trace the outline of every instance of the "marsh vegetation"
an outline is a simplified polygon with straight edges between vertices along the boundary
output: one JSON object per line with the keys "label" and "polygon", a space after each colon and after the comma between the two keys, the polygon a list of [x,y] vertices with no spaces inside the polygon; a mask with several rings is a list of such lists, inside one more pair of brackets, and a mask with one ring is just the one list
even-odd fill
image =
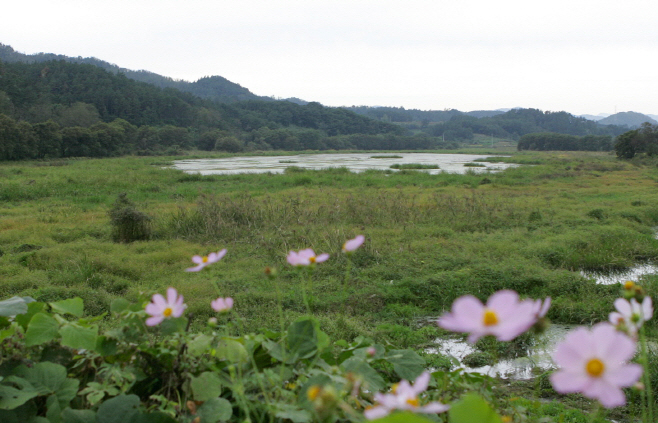
{"label": "marsh vegetation", "polygon": [[[587,325],[607,319],[614,299],[619,296],[620,284],[602,285],[580,272],[620,270],[658,259],[654,227],[658,224],[658,170],[651,164],[621,162],[607,153],[516,153],[506,161],[534,166],[510,168],[498,173],[432,174],[411,170],[394,172],[370,170],[357,174],[343,168],[322,170],[288,168],[283,174],[191,175],[164,166],[184,157],[157,158],[141,157],[3,163],[0,167],[0,298],[29,295],[39,301],[58,301],[78,296],[84,300],[86,316],[109,312],[112,300],[122,298],[138,303],[173,285],[185,297],[193,328],[203,328],[212,314],[207,304],[216,283],[223,295],[234,297],[236,310],[244,317],[242,331],[280,328],[276,284],[282,295],[283,316],[286,326],[308,313],[299,289],[302,276],[285,262],[287,252],[307,248],[331,255],[329,261],[316,267],[312,284],[313,314],[330,339],[351,341],[362,336],[396,348],[413,348],[436,368],[449,368],[449,359],[424,352],[444,331],[432,324],[418,323],[446,311],[457,297],[470,293],[483,301],[500,289],[513,289],[524,297],[554,299],[548,316],[554,323]],[[205,254],[227,247],[227,256],[207,271],[184,275],[193,254]],[[354,254],[350,268],[340,251],[342,243],[358,234],[366,235],[365,245]],[[656,293],[657,276],[645,275],[642,283],[650,294]],[[615,415],[626,416],[637,414],[633,401]],[[553,393],[531,386],[530,393],[556,397]],[[140,236],[130,238],[120,229],[127,225]],[[276,269],[276,281],[265,276],[265,268]],[[565,403],[583,407],[582,400],[563,398]],[[105,318],[100,324],[111,327],[113,320]],[[655,336],[654,320],[646,328]],[[484,347],[485,354],[497,347]]]}

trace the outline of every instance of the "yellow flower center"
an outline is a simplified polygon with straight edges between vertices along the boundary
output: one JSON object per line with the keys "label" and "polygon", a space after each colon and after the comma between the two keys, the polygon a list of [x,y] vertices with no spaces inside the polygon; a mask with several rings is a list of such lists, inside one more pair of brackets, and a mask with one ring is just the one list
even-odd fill
{"label": "yellow flower center", "polygon": [[624,285],[624,289],[629,290],[633,289],[635,285],[635,283],[634,282],[629,280],[630,281],[626,281]]}
{"label": "yellow flower center", "polygon": [[310,401],[314,401],[319,395],[321,392],[321,387],[314,385],[309,388],[307,392],[307,397]]}
{"label": "yellow flower center", "polygon": [[419,402],[417,398],[410,398],[406,400],[407,404],[411,405],[413,407],[417,407],[419,406]]}
{"label": "yellow flower center", "polygon": [[605,367],[604,363],[600,360],[596,358],[594,358],[589,361],[586,366],[586,370],[589,375],[593,377],[599,377],[604,373]]}
{"label": "yellow flower center", "polygon": [[393,394],[396,394],[397,392],[398,387],[398,383],[394,383],[396,384],[393,384],[391,389]]}
{"label": "yellow flower center", "polygon": [[203,256],[202,258],[202,262],[205,263],[209,262],[208,261],[208,256]]}
{"label": "yellow flower center", "polygon": [[166,317],[170,317],[171,316],[173,312],[172,308],[168,307],[163,311],[163,315]]}
{"label": "yellow flower center", "polygon": [[316,257],[314,256],[309,258],[310,263],[315,263],[316,261]]}
{"label": "yellow flower center", "polygon": [[484,315],[483,318],[483,322],[485,326],[490,326],[495,325],[498,323],[498,319],[497,315],[495,311],[489,309],[485,309]]}

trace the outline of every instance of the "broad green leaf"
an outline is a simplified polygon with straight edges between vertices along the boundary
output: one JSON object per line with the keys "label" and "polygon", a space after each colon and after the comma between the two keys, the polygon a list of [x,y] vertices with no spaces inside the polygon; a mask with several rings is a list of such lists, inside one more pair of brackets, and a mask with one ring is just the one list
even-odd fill
{"label": "broad green leaf", "polygon": [[56,395],[50,395],[46,401],[46,407],[47,409],[46,416],[51,423],[61,423],[61,416],[62,410],[60,404]]}
{"label": "broad green leaf", "polygon": [[[10,376],[2,380],[2,384],[0,384],[0,410],[12,410],[22,405],[31,399],[39,395],[39,390],[33,386],[26,380],[22,378],[14,376]],[[10,382],[13,386],[9,386]]]}
{"label": "broad green leaf", "polygon": [[291,422],[295,423],[306,423],[312,421],[312,416],[310,412],[293,405],[279,403],[276,405],[277,409],[275,416],[280,419],[293,421]]}
{"label": "broad green leaf", "polygon": [[94,350],[100,354],[105,357],[117,354],[118,352],[118,344],[116,340],[109,338],[105,336],[98,336],[96,339],[96,345]]}
{"label": "broad green leaf", "polygon": [[[396,412],[388,416],[375,420],[371,420],[372,423],[434,423],[434,421],[420,415],[409,412]],[[473,420],[468,423],[484,423],[477,420]]]}
{"label": "broad green leaf", "polygon": [[18,297],[16,296],[6,300],[0,301],[0,316],[9,317],[27,313],[28,309],[27,303],[24,298]]}
{"label": "broad green leaf", "polygon": [[120,313],[125,310],[129,307],[131,303],[127,300],[123,298],[118,298],[114,300],[113,300],[110,305],[110,311],[113,313]]}
{"label": "broad green leaf", "polygon": [[28,367],[23,365],[16,368],[14,373],[28,381],[38,390],[40,395],[46,395],[55,394],[62,409],[67,407],[69,402],[76,396],[79,384],[77,379],[67,378],[66,368],[61,365],[49,362],[41,362],[36,364],[32,367]]}
{"label": "broad green leaf", "polygon": [[364,388],[370,391],[382,391],[386,386],[386,381],[365,361],[358,357],[351,357],[343,362],[340,366],[346,373],[353,373],[359,376],[364,382]]}
{"label": "broad green leaf", "polygon": [[169,415],[165,413],[156,411],[156,412],[147,413],[143,413],[139,414],[136,418],[129,423],[177,423],[179,422]]}
{"label": "broad green leaf", "polygon": [[205,402],[202,406],[197,409],[197,415],[201,417],[201,421],[205,423],[214,423],[226,421],[232,417],[232,407],[230,402],[223,398],[214,398]]}
{"label": "broad green leaf", "polygon": [[187,322],[188,322],[187,318],[183,317],[177,318],[168,318],[163,321],[159,326],[160,331],[165,335],[171,335],[178,332],[184,332],[187,326]]}
{"label": "broad green leaf", "polygon": [[222,384],[218,374],[211,372],[205,372],[196,377],[192,377],[190,384],[193,394],[194,401],[205,401],[220,397],[222,390]]}
{"label": "broad green leaf", "polygon": [[52,317],[43,313],[37,313],[32,318],[29,323],[25,336],[25,340],[26,346],[33,346],[42,344],[51,341],[58,335],[59,323]]}
{"label": "broad green leaf", "polygon": [[281,344],[270,340],[264,340],[261,345],[262,345],[264,349],[268,352],[271,357],[279,361],[284,362],[284,358],[287,358],[285,349],[283,348]]}
{"label": "broad green leaf", "polygon": [[59,332],[62,337],[61,344],[74,349],[81,349],[94,350],[96,346],[98,333],[98,326],[84,327],[74,323],[63,325]]}
{"label": "broad green leaf", "polygon": [[79,379],[67,378],[57,391],[55,393],[59,399],[60,405],[63,408],[67,407],[72,400],[76,397],[79,387]]}
{"label": "broad green leaf", "polygon": [[34,315],[42,311],[45,307],[45,303],[39,302],[31,302],[27,304],[28,309],[27,313],[16,316],[15,321],[22,326],[24,330],[27,330],[29,323]]}
{"label": "broad green leaf", "polygon": [[425,369],[426,364],[425,360],[412,350],[390,350],[384,359],[393,365],[395,371],[401,379],[412,381],[416,379]]}
{"label": "broad green leaf", "polygon": [[0,409],[0,422],[5,423],[24,423],[28,422],[31,423],[35,421],[37,413],[37,405],[32,401],[30,401],[17,408],[10,410],[6,410]]}
{"label": "broad green leaf", "polygon": [[[313,356],[318,350],[321,343],[318,336],[319,334],[319,330],[317,330],[317,322],[310,318],[304,318],[294,322],[289,326],[287,340],[288,348],[291,355],[296,358],[307,358]],[[326,338],[326,333],[322,335]]]}
{"label": "broad green leaf", "polygon": [[79,318],[82,317],[84,308],[83,300],[77,296],[76,298],[68,299],[56,302],[48,303],[56,313],[65,314],[69,314]]}
{"label": "broad green leaf", "polygon": [[17,326],[10,326],[6,329],[2,330],[0,330],[0,342],[5,339],[14,336],[16,333]]}
{"label": "broad green leaf", "polygon": [[33,385],[38,390],[40,395],[48,395],[56,392],[64,383],[67,378],[66,368],[61,365],[49,362],[41,362],[35,364],[31,367],[24,365],[19,366],[14,370],[14,374],[25,379]]}
{"label": "broad green leaf", "polygon": [[91,410],[75,410],[70,408],[66,408],[62,413],[62,423],[96,423],[96,413]]}
{"label": "broad green leaf", "polygon": [[216,357],[220,359],[224,359],[232,363],[245,363],[249,362],[249,355],[244,346],[239,342],[235,340],[228,338],[222,338],[217,344],[215,353]]}
{"label": "broad green leaf", "polygon": [[203,334],[199,334],[192,340],[188,344],[188,351],[190,355],[195,356],[200,356],[209,353],[211,348],[210,347],[213,337],[209,335]]}
{"label": "broad green leaf", "polygon": [[483,398],[476,394],[472,393],[464,396],[458,402],[451,406],[448,412],[450,423],[470,423],[474,422],[483,423],[501,423],[502,421],[498,415]]}
{"label": "broad green leaf", "polygon": [[139,415],[138,407],[140,403],[140,398],[136,395],[120,395],[102,403],[98,409],[96,417],[97,423],[129,423]]}

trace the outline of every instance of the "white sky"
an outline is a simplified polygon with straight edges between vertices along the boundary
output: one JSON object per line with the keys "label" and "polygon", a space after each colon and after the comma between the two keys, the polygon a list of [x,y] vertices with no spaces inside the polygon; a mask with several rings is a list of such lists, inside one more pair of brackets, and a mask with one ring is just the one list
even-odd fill
{"label": "white sky", "polygon": [[332,106],[351,105],[388,106],[439,110],[453,107],[463,111],[519,107],[584,114],[613,113],[627,110],[658,115],[658,0],[485,0],[332,0],[76,0],[6,1],[1,10],[0,42],[26,54],[42,52],[97,58],[131,69],[144,69],[166,76],[193,81],[203,76],[220,75],[260,95],[299,98]]}

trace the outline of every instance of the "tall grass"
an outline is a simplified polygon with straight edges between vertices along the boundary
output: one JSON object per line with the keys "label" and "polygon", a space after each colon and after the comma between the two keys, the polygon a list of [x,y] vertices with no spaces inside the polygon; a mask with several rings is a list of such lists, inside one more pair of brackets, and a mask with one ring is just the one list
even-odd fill
{"label": "tall grass", "polygon": [[[250,328],[277,326],[274,289],[262,272],[266,266],[278,268],[286,320],[290,321],[305,311],[296,276],[285,264],[286,252],[312,246],[317,252],[331,252],[335,266],[318,266],[314,282],[315,311],[321,320],[332,323],[343,309],[350,325],[329,324],[329,331],[338,338],[362,334],[396,337],[380,325],[402,325],[415,331],[412,321],[417,317],[440,314],[457,296],[469,293],[484,299],[497,289],[510,288],[532,297],[551,296],[556,300],[550,317],[560,322],[587,322],[604,317],[617,289],[599,286],[581,276],[578,270],[623,268],[637,261],[658,258],[658,246],[651,228],[658,223],[658,195],[655,191],[656,169],[619,163],[611,157],[594,153],[523,153],[508,159],[533,164],[495,173],[440,174],[376,171],[354,174],[343,168],[318,171],[293,168],[284,174],[201,176],[163,168],[173,159],[131,158],[68,161],[65,166],[44,166],[42,161],[0,164],[0,195],[5,195],[0,220],[0,295],[66,296],[70,292],[87,292],[96,310],[103,310],[110,298],[121,296],[133,297],[174,285],[184,294],[199,322],[206,316],[209,280],[218,280],[223,291],[235,297]],[[152,217],[150,240],[115,245],[107,212],[122,191],[138,209]],[[185,286],[179,286],[181,270],[189,266],[191,254],[202,254],[226,247],[230,252],[224,260],[234,265],[186,278]],[[343,241],[361,233],[367,235],[367,242],[355,256],[347,287],[349,298],[342,296],[345,260],[339,252]],[[23,243],[41,248],[21,252]]]}

